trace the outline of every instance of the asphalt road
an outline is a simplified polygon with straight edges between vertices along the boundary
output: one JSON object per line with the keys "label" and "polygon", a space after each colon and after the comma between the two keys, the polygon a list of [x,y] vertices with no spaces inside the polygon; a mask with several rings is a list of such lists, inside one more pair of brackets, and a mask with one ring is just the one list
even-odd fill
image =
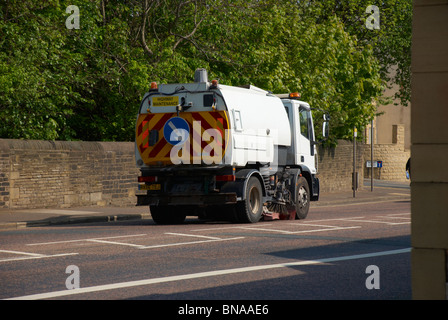
{"label": "asphalt road", "polygon": [[[411,299],[410,252],[410,201],[405,201],[385,202],[318,207],[312,208],[306,220],[260,222],[256,224],[232,224],[224,222],[204,222],[189,218],[184,225],[166,226],[156,225],[150,220],[62,225],[0,231],[0,299],[86,299],[203,300],[235,301],[239,300],[262,301],[269,306],[269,301],[310,299],[315,300],[346,299],[379,300]],[[222,315],[223,310],[219,309],[214,312]]]}

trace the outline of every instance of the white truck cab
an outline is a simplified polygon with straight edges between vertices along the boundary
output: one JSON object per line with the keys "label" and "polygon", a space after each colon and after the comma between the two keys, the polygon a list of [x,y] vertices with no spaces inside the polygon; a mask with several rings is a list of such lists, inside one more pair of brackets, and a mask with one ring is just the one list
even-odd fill
{"label": "white truck cab", "polygon": [[298,100],[282,99],[289,119],[292,139],[291,146],[288,150],[288,164],[299,165],[305,166],[309,169],[311,174],[316,174],[317,172],[315,164],[315,157],[317,153],[316,147],[313,121],[311,109],[308,103]]}

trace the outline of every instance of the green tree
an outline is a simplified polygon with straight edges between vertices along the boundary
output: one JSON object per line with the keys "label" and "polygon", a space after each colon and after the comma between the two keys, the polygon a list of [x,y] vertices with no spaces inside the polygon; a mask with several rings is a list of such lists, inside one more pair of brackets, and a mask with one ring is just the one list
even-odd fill
{"label": "green tree", "polygon": [[[206,67],[211,77],[219,78],[221,83],[232,85],[252,84],[276,93],[300,91],[304,100],[309,101],[312,106],[329,112],[332,117],[332,138],[349,138],[353,126],[362,127],[375,113],[372,102],[381,97],[385,62],[378,50],[384,50],[383,39],[395,40],[389,35],[371,39],[356,33],[357,29],[347,20],[351,15],[338,9],[339,2],[334,1],[336,12],[330,11],[330,7],[314,1],[234,0],[142,0],[121,0],[76,1],[80,11],[80,29],[66,29],[65,22],[69,15],[65,10],[72,3],[68,1],[48,0],[39,3],[29,0],[18,2],[2,0],[0,4],[0,115],[2,122],[0,137],[34,139],[64,139],[133,141],[134,137],[135,119],[140,100],[152,81],[176,83],[192,81],[195,68]],[[348,8],[356,9],[356,1],[352,0]]]}
{"label": "green tree", "polygon": [[[210,10],[210,18],[206,20],[204,31],[200,30],[192,40],[200,48],[199,52],[208,63],[213,74],[220,78],[225,84],[240,85],[250,83],[275,93],[300,91],[304,100],[309,101],[312,106],[329,112],[332,117],[332,131],[333,143],[337,138],[351,138],[353,126],[363,128],[375,114],[374,101],[382,96],[383,84],[380,73],[380,65],[370,45],[360,45],[356,37],[347,32],[344,25],[336,15],[317,23],[305,15],[306,11],[295,4],[287,1],[252,1],[249,6],[243,2],[221,3],[225,10],[219,6]],[[315,119],[320,119],[318,111]],[[219,15],[223,10],[226,14]],[[212,25],[212,31],[207,28]]]}
{"label": "green tree", "polygon": [[[72,69],[67,65],[67,60],[61,58],[67,53],[62,50],[65,40],[53,23],[55,18],[59,15],[58,3],[54,1],[45,3],[2,1],[0,9],[0,113],[3,122],[0,128],[0,136],[14,138],[39,139],[53,139],[58,138],[60,133],[68,136],[73,132],[66,130],[66,117],[72,114],[71,108],[81,97],[69,87],[66,81],[71,75],[66,72]],[[76,77],[70,81],[77,81]]]}
{"label": "green tree", "polygon": [[76,1],[80,11],[80,29],[67,29],[65,23],[70,14],[65,11],[72,2],[52,0],[38,2],[29,0],[18,2],[5,0],[0,3],[0,114],[2,121],[0,137],[34,139],[133,140],[135,114],[141,95],[147,87],[148,71],[136,49],[129,45],[127,19],[130,15],[129,8],[118,1],[108,3],[111,8],[108,16],[102,15],[99,3],[86,0]]}
{"label": "green tree", "polygon": [[[393,97],[400,99],[401,104],[406,106],[410,102],[411,94],[411,50],[412,28],[412,0],[393,0],[381,1],[359,0],[328,0],[324,1],[312,0],[300,1],[301,7],[305,14],[317,23],[327,20],[336,15],[343,24],[346,31],[357,38],[359,46],[370,45],[381,67],[380,71],[383,81],[390,86],[396,84],[399,89]],[[378,8],[379,18],[379,28],[373,30],[366,27],[366,20],[373,15],[367,9],[370,5],[374,5]]]}

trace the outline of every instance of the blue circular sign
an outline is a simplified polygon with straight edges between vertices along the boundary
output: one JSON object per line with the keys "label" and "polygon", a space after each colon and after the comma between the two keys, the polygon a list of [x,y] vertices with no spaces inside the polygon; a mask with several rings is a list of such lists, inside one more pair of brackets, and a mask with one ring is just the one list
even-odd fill
{"label": "blue circular sign", "polygon": [[179,117],[175,117],[168,120],[165,124],[163,130],[164,137],[167,142],[173,145],[183,144],[187,140],[189,136],[190,129],[188,124],[186,120]]}

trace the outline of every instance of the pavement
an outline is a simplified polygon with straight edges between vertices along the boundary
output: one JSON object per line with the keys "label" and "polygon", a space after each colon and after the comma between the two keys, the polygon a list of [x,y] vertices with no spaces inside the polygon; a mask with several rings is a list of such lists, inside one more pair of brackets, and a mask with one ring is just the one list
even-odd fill
{"label": "pavement", "polygon": [[[0,208],[0,230],[11,230],[32,227],[99,222],[112,222],[128,220],[138,220],[151,219],[148,207],[144,206],[113,207],[109,206],[102,207],[98,206],[90,206],[88,207],[64,208],[15,209],[8,209]],[[319,201],[311,203],[311,208],[321,206],[344,205],[373,202],[394,201],[410,201],[410,182],[394,182],[378,180],[374,180],[372,191],[370,179],[366,179],[362,188],[355,193],[355,196],[352,191],[321,193]]]}

